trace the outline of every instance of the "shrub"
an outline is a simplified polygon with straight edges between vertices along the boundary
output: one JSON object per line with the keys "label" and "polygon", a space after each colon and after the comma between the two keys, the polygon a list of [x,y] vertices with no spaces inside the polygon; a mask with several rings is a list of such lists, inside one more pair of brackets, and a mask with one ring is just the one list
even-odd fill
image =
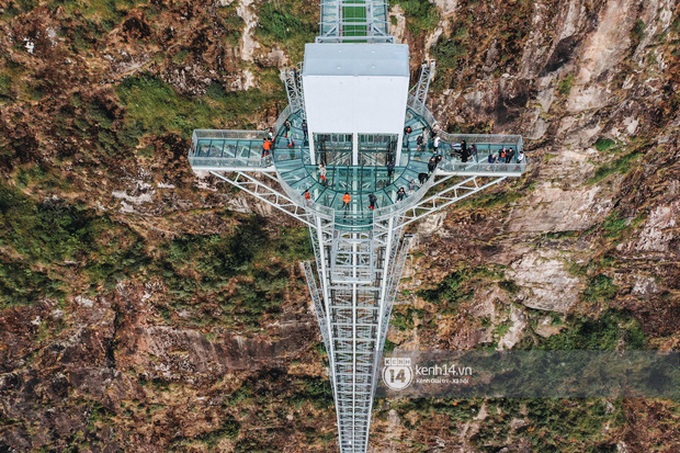
{"label": "shrub", "polygon": [[612,162],[604,164],[596,170],[594,176],[588,180],[588,184],[594,184],[599,182],[611,175],[616,173],[620,174],[624,174],[631,170],[631,164],[642,158],[642,151],[635,150],[618,158]]}
{"label": "shrub", "polygon": [[543,339],[534,347],[538,349],[549,350],[613,350],[623,345],[625,349],[633,350],[645,348],[645,336],[637,321],[628,313],[609,309],[597,318],[579,317],[569,317],[566,322],[566,326],[559,334]]}
{"label": "shrub", "polygon": [[601,301],[606,302],[610,301],[616,294],[618,288],[614,284],[611,278],[603,274],[598,274],[590,279],[588,286],[583,293],[583,298],[589,302],[597,302]]}
{"label": "shrub", "polygon": [[567,96],[570,94],[572,86],[574,79],[574,74],[569,74],[563,78],[558,84],[558,92],[562,95]]}
{"label": "shrub", "polygon": [[600,152],[608,150],[616,145],[615,141],[611,139],[600,137],[599,137],[594,144],[594,147]]}
{"label": "shrub", "polygon": [[424,37],[426,33],[434,30],[439,23],[440,17],[437,9],[433,3],[426,0],[397,0],[393,3],[400,5],[404,12],[407,27],[410,33],[416,36]]}

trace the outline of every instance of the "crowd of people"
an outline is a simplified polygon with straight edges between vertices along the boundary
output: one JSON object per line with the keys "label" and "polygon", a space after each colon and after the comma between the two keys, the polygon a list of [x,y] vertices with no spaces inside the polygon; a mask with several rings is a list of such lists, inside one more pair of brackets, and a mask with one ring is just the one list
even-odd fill
{"label": "crowd of people", "polygon": [[517,163],[521,163],[525,161],[525,156],[523,150],[519,150],[519,152],[516,157],[514,161],[515,153],[513,148],[502,147],[498,152],[497,155],[493,151],[489,153],[487,158],[487,162],[491,164],[498,163],[503,163],[508,164],[516,162]]}
{"label": "crowd of people", "polygon": [[[464,139],[458,144],[454,145],[443,143],[439,133],[430,126],[422,129],[415,138],[416,155],[429,150],[432,154],[427,162],[427,172],[419,172],[417,180],[411,179],[407,186],[396,189],[395,201],[399,202],[404,200],[415,192],[432,177],[447,152],[450,157],[457,157],[461,162],[478,161],[478,148],[476,144],[468,145]],[[490,164],[498,164],[523,163],[526,159],[522,149],[515,153],[514,148],[502,146],[498,151],[490,151],[486,160]],[[262,145],[262,159],[270,159],[276,143],[276,135],[274,128],[270,127]],[[375,189],[385,188],[393,182],[395,171],[395,165],[394,154],[388,154],[385,166],[387,179],[376,185]],[[286,139],[287,148],[295,148],[291,120],[286,120],[283,124],[281,137]],[[321,158],[318,167],[318,182],[325,187],[329,186],[326,164]],[[403,148],[408,152],[411,148],[411,142],[414,132],[411,126],[406,126],[403,131]],[[346,191],[340,198],[342,202],[341,208],[346,217],[352,203],[352,195]],[[378,197],[375,193],[369,193],[367,209],[373,210],[377,209]],[[307,122],[303,119],[298,128],[302,131],[304,146],[308,145],[308,129]],[[302,194],[306,204],[311,204],[312,196],[308,188]]]}

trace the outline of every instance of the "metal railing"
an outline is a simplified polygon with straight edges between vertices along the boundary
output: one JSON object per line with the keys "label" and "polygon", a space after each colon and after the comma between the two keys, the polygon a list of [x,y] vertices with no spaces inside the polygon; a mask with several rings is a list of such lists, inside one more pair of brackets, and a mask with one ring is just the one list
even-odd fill
{"label": "metal railing", "polygon": [[418,107],[417,113],[422,114],[426,108],[425,104],[431,80],[435,67],[435,60],[422,62],[421,71],[418,82],[413,88],[409,94],[412,103]]}
{"label": "metal railing", "polygon": [[[223,169],[229,171],[234,171],[237,169],[269,169],[271,166],[271,160],[267,159],[262,159],[261,157],[243,158],[233,157],[235,158],[221,158],[199,157],[194,157],[190,156],[188,159],[190,164],[194,170],[202,171],[209,170],[218,171]],[[272,166],[271,171],[274,170]]]}
{"label": "metal railing", "polygon": [[522,162],[498,163],[500,162],[493,163],[485,162],[481,160],[479,162],[475,161],[463,162],[452,159],[448,159],[442,161],[438,167],[443,172],[453,172],[463,174],[478,174],[483,176],[485,174],[495,174],[502,173],[510,175],[520,175],[525,171],[527,164],[526,159]]}
{"label": "metal railing", "polygon": [[252,139],[260,139],[260,140],[266,136],[266,131],[254,130],[225,130],[203,129],[198,129],[193,131],[192,138],[192,144],[196,144],[199,139],[245,139],[243,140]]}
{"label": "metal railing", "polygon": [[392,36],[338,36],[333,35],[329,36],[319,36],[315,38],[315,43],[340,43],[351,42],[360,43],[379,44],[386,43],[391,44],[395,42],[395,38]]}
{"label": "metal railing", "polygon": [[[319,35],[316,39],[316,43],[331,42],[335,43],[346,42],[394,42],[394,38],[389,35],[388,10],[387,0],[369,0],[346,3],[341,0],[320,0],[320,14]],[[365,17],[358,16],[354,17],[345,17],[345,13],[355,14],[357,9],[363,8],[365,12]],[[364,28],[362,35],[357,32],[358,28]]]}
{"label": "metal railing", "polygon": [[327,322],[328,322],[327,314],[325,312],[323,296],[318,286],[314,271],[313,272],[311,262],[305,261],[300,264],[308,284],[308,288],[314,304],[315,312],[320,329],[323,341],[327,351],[330,350],[330,340],[328,334]]}
{"label": "metal railing", "polygon": [[398,247],[394,261],[393,271],[387,286],[387,292],[386,301],[388,301],[388,305],[385,310],[383,322],[381,326],[380,341],[378,351],[382,352],[383,350],[387,332],[389,325],[389,321],[393,307],[396,301],[398,287],[402,276],[409,250],[413,241],[413,235],[408,234],[401,237],[401,243]]}

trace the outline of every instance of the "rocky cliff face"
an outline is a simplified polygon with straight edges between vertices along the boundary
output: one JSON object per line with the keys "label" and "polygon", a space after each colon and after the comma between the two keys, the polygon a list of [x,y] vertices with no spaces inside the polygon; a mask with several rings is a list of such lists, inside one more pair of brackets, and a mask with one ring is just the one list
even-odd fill
{"label": "rocky cliff face", "polygon": [[[677,253],[678,115],[677,39],[673,38],[678,6],[672,2],[517,2],[512,2],[512,17],[502,8],[479,2],[441,2],[444,20],[433,33],[440,36],[430,54],[454,54],[454,63],[445,63],[439,73],[441,93],[433,102],[444,127],[469,131],[481,127],[496,132],[522,131],[527,139],[534,171],[526,180],[503,187],[494,195],[508,200],[487,210],[478,204],[449,212],[436,242],[452,243],[454,255],[504,266],[521,289],[515,299],[528,307],[566,312],[579,309],[580,295],[594,274],[608,276],[617,290],[606,306],[635,310],[647,331],[665,347],[677,346],[677,270],[674,257]],[[473,243],[482,243],[494,253],[486,253]],[[574,266],[582,268],[583,275],[574,272]],[[504,34],[513,39],[501,44]],[[475,234],[460,233],[473,227]]]}
{"label": "rocky cliff face", "polygon": [[[291,223],[267,220],[266,209],[208,178],[196,179],[185,160],[191,129],[200,127],[265,128],[286,104],[277,69],[301,58],[301,44],[314,36],[318,5],[299,1],[148,2],[131,0],[111,3],[9,1],[1,5],[0,148],[2,179],[0,202],[0,451],[68,450],[109,451],[327,451],[335,449],[335,418],[316,327],[297,262],[310,256],[304,230]],[[409,261],[389,337],[391,346],[404,349],[575,347],[678,349],[680,321],[679,254],[680,5],[674,0],[489,1],[399,1],[391,8],[396,35],[411,45],[414,75],[421,58],[435,57],[439,66],[430,96],[433,113],[448,131],[523,133],[532,170],[519,181],[511,181],[414,227],[419,242]],[[542,450],[671,451],[678,442],[677,405],[663,401],[391,401],[378,402],[371,444],[375,451],[537,451]]]}

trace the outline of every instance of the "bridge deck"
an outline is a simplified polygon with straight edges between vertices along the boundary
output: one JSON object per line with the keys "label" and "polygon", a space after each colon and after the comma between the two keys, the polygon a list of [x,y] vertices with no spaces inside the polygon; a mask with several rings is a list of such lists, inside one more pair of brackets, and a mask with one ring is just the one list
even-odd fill
{"label": "bridge deck", "polygon": [[[291,114],[288,119],[292,125],[290,135],[294,145],[288,148],[289,139],[284,136],[284,129],[276,131],[275,142],[272,152],[273,158],[262,158],[262,142],[267,133],[259,131],[217,131],[195,130],[189,159],[194,170],[231,171],[254,171],[277,172],[280,179],[293,191],[301,195],[309,189],[312,203],[335,209],[335,219],[338,226],[353,229],[371,228],[373,220],[373,211],[369,209],[369,193],[377,197],[376,208],[408,202],[408,197],[420,187],[419,176],[425,174],[428,179],[434,175],[428,173],[428,162],[434,154],[431,140],[419,148],[416,143],[418,135],[430,126],[423,117],[408,109],[406,125],[412,127],[412,132],[404,144],[401,161],[396,163],[393,175],[389,176],[386,166],[368,165],[357,167],[328,163],[325,185],[321,182],[317,166],[311,164],[310,152],[301,128],[302,118],[299,112]],[[433,174],[440,175],[502,177],[520,177],[526,166],[526,162],[516,162],[517,154],[509,163],[488,163],[489,152],[497,156],[501,148],[512,148],[518,152],[522,145],[517,136],[467,135],[440,134],[448,138],[467,141],[468,146],[475,144],[477,151],[464,163],[459,153],[460,143],[441,142],[438,153],[443,158]],[[346,191],[351,195],[350,206],[344,209],[342,199]],[[405,188],[406,196],[402,201],[397,200],[399,188]]]}
{"label": "bridge deck", "polygon": [[388,41],[394,40],[388,33],[388,6],[386,0],[321,0],[321,15],[320,32],[316,42],[324,42],[328,41],[337,42],[347,40],[357,42],[364,41],[372,37],[380,37]]}

